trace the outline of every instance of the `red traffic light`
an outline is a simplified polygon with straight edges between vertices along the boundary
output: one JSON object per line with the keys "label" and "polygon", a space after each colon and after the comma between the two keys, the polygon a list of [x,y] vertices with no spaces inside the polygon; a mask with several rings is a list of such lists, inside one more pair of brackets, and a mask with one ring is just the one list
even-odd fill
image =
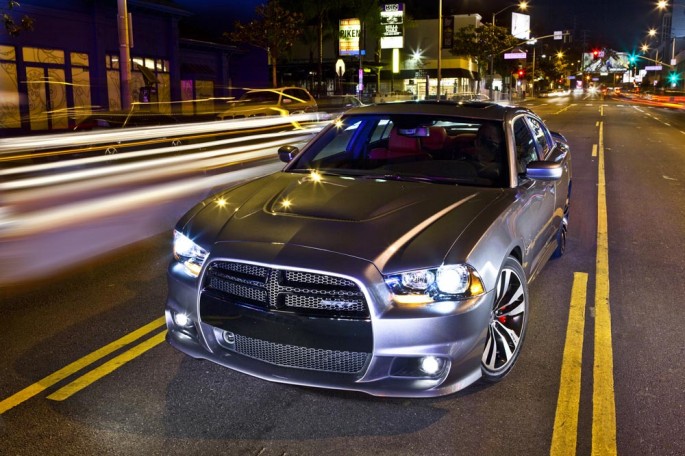
{"label": "red traffic light", "polygon": [[595,59],[599,57],[599,50],[594,50],[592,51],[593,57],[594,59],[595,57]]}
{"label": "red traffic light", "polygon": [[518,75],[519,77],[523,77],[525,75],[525,71],[523,69],[519,69],[521,70],[518,70]]}

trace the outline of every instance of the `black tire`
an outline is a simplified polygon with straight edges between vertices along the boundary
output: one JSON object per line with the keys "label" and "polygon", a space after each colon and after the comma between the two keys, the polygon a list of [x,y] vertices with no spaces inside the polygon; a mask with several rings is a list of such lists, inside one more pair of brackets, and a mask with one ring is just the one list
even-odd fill
{"label": "black tire", "polygon": [[481,360],[481,368],[483,379],[488,382],[497,382],[503,379],[512,369],[519,355],[527,327],[529,306],[527,282],[525,273],[517,260],[508,256],[499,272],[491,316],[487,331],[486,343]]}
{"label": "black tire", "polygon": [[566,250],[567,234],[567,224],[564,218],[561,225],[558,230],[556,237],[557,246],[555,250],[552,255],[552,258],[558,258],[564,255]]}

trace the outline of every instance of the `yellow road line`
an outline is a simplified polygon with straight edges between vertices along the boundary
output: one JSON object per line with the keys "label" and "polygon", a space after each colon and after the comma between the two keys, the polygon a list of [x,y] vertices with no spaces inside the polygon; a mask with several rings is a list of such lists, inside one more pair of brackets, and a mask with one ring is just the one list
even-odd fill
{"label": "yellow road line", "polygon": [[597,148],[598,150],[597,144],[593,144],[592,151],[592,157],[597,157]]}
{"label": "yellow road line", "polygon": [[40,393],[46,389],[78,371],[149,333],[164,325],[165,321],[164,317],[161,317],[148,324],[99,349],[72,363],[48,376],[29,386],[19,392],[0,402],[0,414],[1,414]]}
{"label": "yellow road line", "polygon": [[48,396],[46,398],[57,401],[62,401],[122,366],[128,362],[163,342],[166,336],[167,330],[165,330],[132,348],[92,370]]}
{"label": "yellow road line", "polygon": [[550,456],[576,456],[578,417],[580,403],[582,354],[587,293],[588,273],[575,272],[574,278],[561,371],[561,378],[550,452]]}
{"label": "yellow road line", "polygon": [[609,300],[609,271],[605,168],[604,159],[603,136],[603,127],[600,122],[600,134],[598,173],[598,215],[597,238],[596,274],[595,297],[595,322],[593,386],[592,456],[612,456],[617,454],[616,441],[616,424],[613,371],[613,354],[611,330],[611,320]]}

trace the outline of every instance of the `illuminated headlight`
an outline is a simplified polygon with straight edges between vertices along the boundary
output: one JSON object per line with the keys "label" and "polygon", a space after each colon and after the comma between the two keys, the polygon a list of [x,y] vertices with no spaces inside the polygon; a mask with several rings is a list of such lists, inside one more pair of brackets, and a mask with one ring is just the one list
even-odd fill
{"label": "illuminated headlight", "polygon": [[421,371],[428,375],[434,375],[441,371],[444,364],[444,360],[440,358],[433,356],[427,356],[420,359],[420,367]]}
{"label": "illuminated headlight", "polygon": [[187,314],[182,312],[178,312],[173,314],[173,319],[175,324],[180,327],[188,327],[192,326],[193,322]]}
{"label": "illuminated headlight", "polygon": [[206,250],[196,244],[186,236],[174,229],[174,258],[185,267],[186,273],[193,277],[197,277],[208,254]]}
{"label": "illuminated headlight", "polygon": [[385,281],[394,295],[394,299],[398,304],[411,305],[423,305],[435,302],[467,298],[480,295],[485,291],[481,278],[473,267],[465,264],[456,265],[444,265],[437,268],[410,271],[385,277]]}

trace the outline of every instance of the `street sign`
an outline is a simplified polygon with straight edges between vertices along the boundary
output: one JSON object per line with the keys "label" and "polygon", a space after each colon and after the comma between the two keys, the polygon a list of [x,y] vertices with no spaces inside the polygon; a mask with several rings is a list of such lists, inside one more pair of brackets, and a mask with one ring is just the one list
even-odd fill
{"label": "street sign", "polygon": [[662,66],[660,65],[655,65],[651,66],[645,66],[645,70],[648,71],[658,71],[662,70]]}
{"label": "street sign", "polygon": [[504,55],[504,59],[526,59],[527,57],[527,53],[525,52],[517,52],[513,53],[505,53]]}
{"label": "street sign", "polygon": [[563,38],[563,31],[554,31],[554,40],[562,40]]}

